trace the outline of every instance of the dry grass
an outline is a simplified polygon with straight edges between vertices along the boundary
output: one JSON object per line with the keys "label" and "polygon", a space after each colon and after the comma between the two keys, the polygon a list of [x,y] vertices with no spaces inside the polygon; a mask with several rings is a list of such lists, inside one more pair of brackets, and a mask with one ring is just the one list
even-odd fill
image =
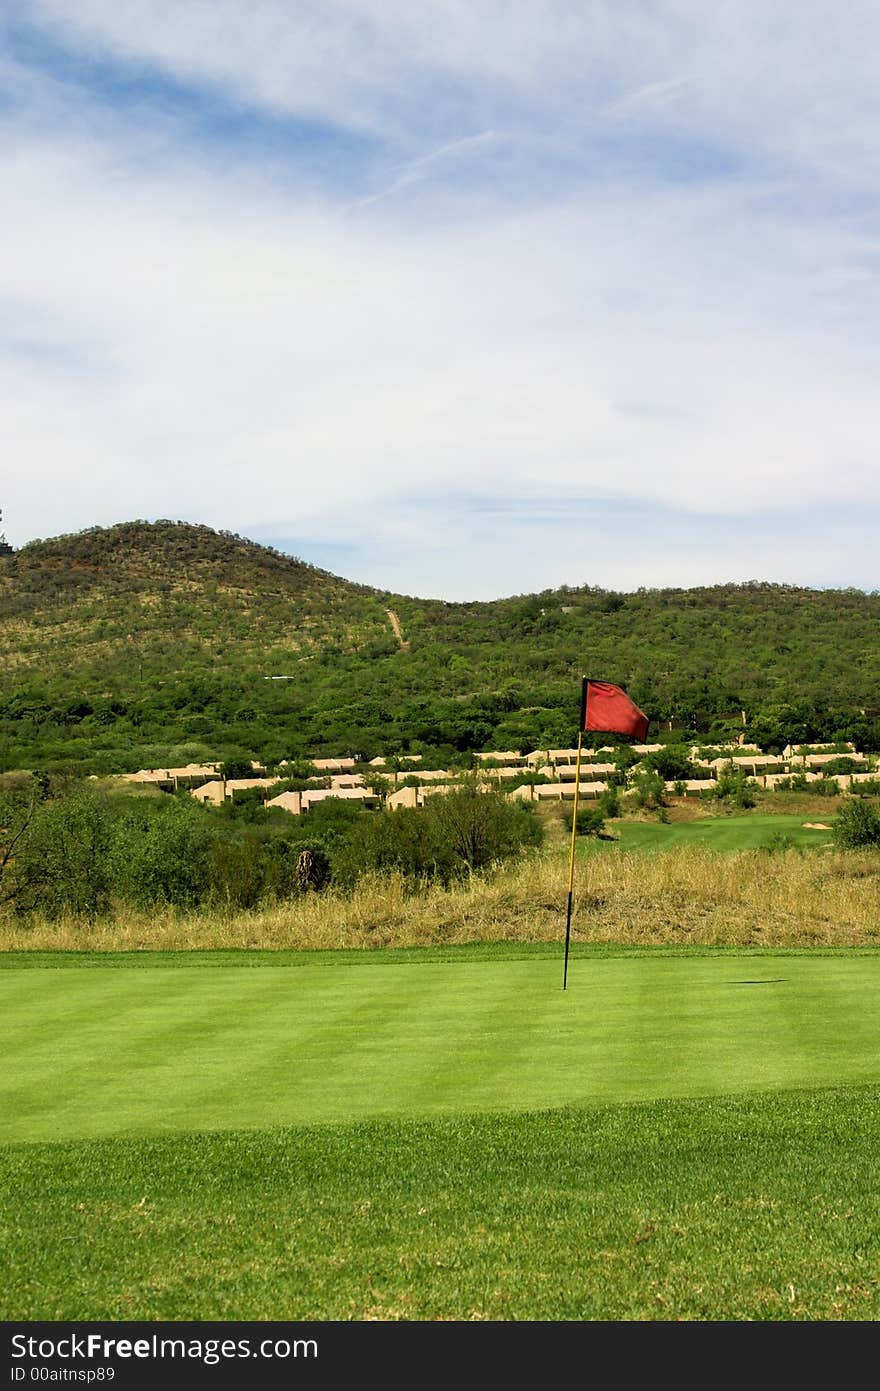
{"label": "dry grass", "polygon": [[[805,854],[752,851],[724,855],[689,846],[652,857],[609,849],[578,862],[572,928],[574,941],[634,945],[669,944],[799,946],[822,945],[854,946],[880,943],[880,852]],[[537,854],[517,864],[446,890],[431,886],[414,893],[399,877],[365,880],[352,896],[330,890],[252,912],[121,911],[116,917],[92,924],[71,919],[49,922],[0,921],[0,950],[181,950],[226,948],[313,949],[454,944],[481,941],[558,941],[564,932],[568,870],[562,855]]]}

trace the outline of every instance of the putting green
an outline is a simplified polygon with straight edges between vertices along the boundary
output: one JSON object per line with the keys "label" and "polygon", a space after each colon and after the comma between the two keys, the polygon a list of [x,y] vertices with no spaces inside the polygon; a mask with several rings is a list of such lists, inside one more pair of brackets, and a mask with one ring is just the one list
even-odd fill
{"label": "putting green", "polygon": [[148,963],[39,969],[7,962],[0,974],[1,1141],[29,1141],[402,1118],[880,1082],[880,953],[579,955],[570,961],[568,989],[562,992],[562,956],[519,949],[508,958],[476,959],[470,953],[352,960],[342,953],[277,965],[267,953],[252,965]]}

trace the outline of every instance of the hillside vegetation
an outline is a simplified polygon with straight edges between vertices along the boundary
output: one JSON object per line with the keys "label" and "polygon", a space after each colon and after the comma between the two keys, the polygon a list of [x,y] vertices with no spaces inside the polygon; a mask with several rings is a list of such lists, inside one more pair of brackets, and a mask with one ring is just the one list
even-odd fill
{"label": "hillside vegetation", "polygon": [[359,585],[237,536],[179,522],[132,522],[32,543],[0,559],[0,768],[76,765],[81,771],[119,771],[207,756],[289,757],[418,751],[446,762],[475,750],[568,746],[575,738],[581,674],[622,683],[652,719],[652,732],[718,739],[741,732],[763,747],[813,739],[852,738],[860,748],[880,748],[880,594],[849,590],[820,591],[763,583],[617,593],[587,584],[486,602],[454,603],[387,593]]}

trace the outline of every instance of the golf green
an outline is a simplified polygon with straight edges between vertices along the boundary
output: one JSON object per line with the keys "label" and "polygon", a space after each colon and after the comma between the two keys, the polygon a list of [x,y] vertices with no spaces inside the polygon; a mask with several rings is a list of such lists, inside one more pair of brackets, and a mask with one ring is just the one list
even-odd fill
{"label": "golf green", "polygon": [[203,954],[197,964],[150,962],[94,964],[93,969],[8,962],[0,973],[0,1047],[5,1062],[0,1088],[3,1141],[44,1141],[434,1116],[873,1083],[880,1081],[880,953],[628,953],[573,956],[563,992],[561,955],[519,948],[508,955],[377,953],[374,960],[329,954],[252,957],[249,966]]}

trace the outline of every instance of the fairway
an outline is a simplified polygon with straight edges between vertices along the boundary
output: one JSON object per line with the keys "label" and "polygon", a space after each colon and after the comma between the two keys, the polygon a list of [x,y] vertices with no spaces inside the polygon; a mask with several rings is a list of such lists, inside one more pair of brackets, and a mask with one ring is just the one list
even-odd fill
{"label": "fairway", "polygon": [[243,965],[236,953],[204,954],[183,965],[164,958],[34,966],[34,957],[0,970],[0,1043],[6,1064],[1,1085],[4,1142],[45,1141],[430,1117],[875,1083],[880,1081],[880,952],[710,952],[575,953],[570,961],[569,988],[562,992],[562,952],[520,946],[484,955],[458,949],[435,953],[255,954]]}
{"label": "fairway", "polygon": [[[643,821],[610,821],[606,827],[607,834],[614,836],[614,844],[625,850],[663,850],[686,846],[698,846],[721,852],[743,851],[770,847],[782,836],[796,848],[811,849],[832,844],[830,827],[834,817],[833,804],[827,814],[810,816],[775,813],[751,813],[740,815],[707,817],[700,820],[677,822]],[[580,844],[595,847],[598,842],[581,840]]]}

